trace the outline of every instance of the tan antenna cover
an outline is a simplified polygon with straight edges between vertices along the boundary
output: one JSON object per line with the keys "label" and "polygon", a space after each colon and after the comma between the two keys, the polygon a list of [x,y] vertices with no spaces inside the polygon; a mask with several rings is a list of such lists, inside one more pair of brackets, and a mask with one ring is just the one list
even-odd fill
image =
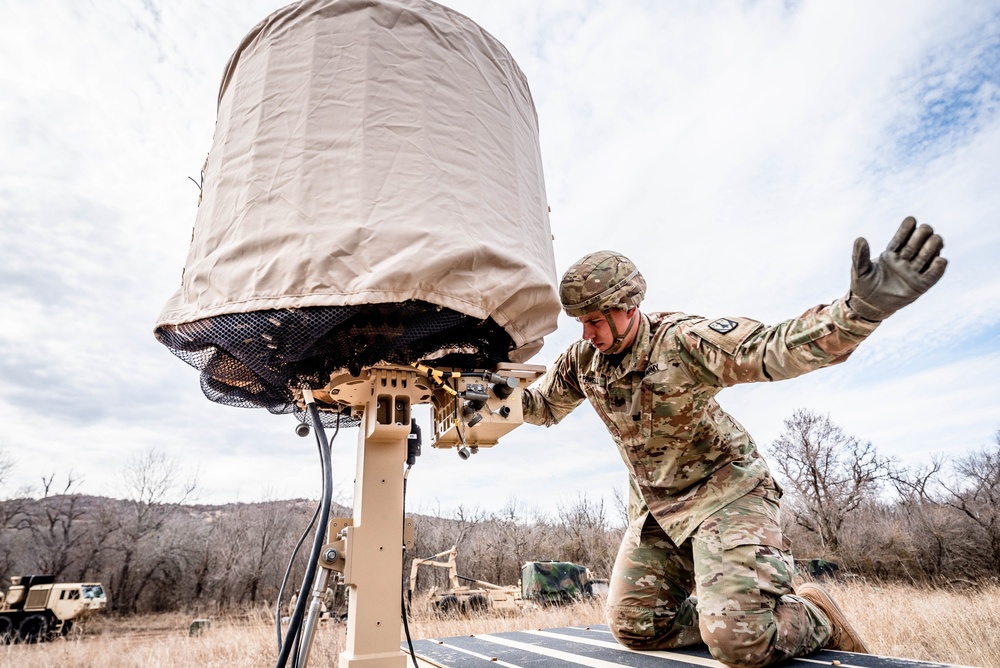
{"label": "tan antenna cover", "polygon": [[423,300],[480,319],[493,318],[512,338],[511,361],[524,361],[540,348],[543,336],[555,329],[559,306],[535,111],[525,77],[504,47],[467,17],[427,0],[311,0],[284,7],[257,25],[243,40],[227,65],[220,89],[216,128],[182,285],[162,311],[156,330],[220,315],[297,307],[358,305]]}

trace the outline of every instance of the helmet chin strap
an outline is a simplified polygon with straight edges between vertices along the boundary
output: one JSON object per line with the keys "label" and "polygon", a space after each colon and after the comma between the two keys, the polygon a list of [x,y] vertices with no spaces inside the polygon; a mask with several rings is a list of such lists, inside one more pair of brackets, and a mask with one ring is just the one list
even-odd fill
{"label": "helmet chin strap", "polygon": [[629,321],[627,328],[619,335],[614,321],[610,314],[610,309],[602,311],[605,319],[608,324],[613,337],[613,343],[604,354],[618,354],[624,340],[630,333],[636,324],[638,312],[633,306],[633,314]]}

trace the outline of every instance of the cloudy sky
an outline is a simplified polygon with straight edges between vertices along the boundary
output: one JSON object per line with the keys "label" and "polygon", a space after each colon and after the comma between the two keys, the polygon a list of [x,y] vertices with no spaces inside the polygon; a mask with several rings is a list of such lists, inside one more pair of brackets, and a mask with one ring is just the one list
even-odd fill
{"label": "cloudy sky", "polygon": [[[931,293],[881,326],[847,364],[788,382],[726,389],[718,399],[763,445],[773,440],[796,407],[826,413],[848,433],[872,441],[881,453],[917,466],[939,453],[953,458],[991,443],[1000,417],[1000,1],[775,2],[452,0],[447,4],[469,16],[505,44],[527,76],[536,105],[559,272],[588,251],[612,247],[633,258],[650,282],[646,310],[681,310],[708,316],[748,316],[773,324],[847,292],[853,238],[865,235],[880,250],[906,214],[933,226],[945,237],[949,271]],[[82,493],[116,495],[128,459],[150,448],[167,454],[199,479],[199,499],[210,503],[319,495],[319,468],[314,442],[294,435],[294,418],[212,404],[199,391],[198,374],[153,339],[156,316],[179,283],[196,209],[195,177],[211,144],[222,67],[245,33],[283,2],[0,0],[0,445],[16,466],[0,491],[5,496],[48,475],[78,477]],[[410,476],[409,510],[449,512],[460,505],[494,511],[515,499],[523,508],[551,512],[581,497],[608,501],[625,482],[625,469],[593,411],[585,405],[553,430],[525,426],[465,463],[451,452],[427,449]],[[349,430],[334,442],[337,494],[349,501],[357,431]],[[580,333],[566,317],[533,362],[548,364]]]}

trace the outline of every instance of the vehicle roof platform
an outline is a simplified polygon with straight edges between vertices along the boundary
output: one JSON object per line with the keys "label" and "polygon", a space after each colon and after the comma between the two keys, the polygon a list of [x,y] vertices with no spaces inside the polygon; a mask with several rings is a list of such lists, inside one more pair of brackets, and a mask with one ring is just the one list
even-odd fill
{"label": "vehicle roof platform", "polygon": [[[570,668],[584,666],[591,668],[680,668],[691,666],[726,668],[723,664],[712,658],[705,645],[666,651],[636,651],[627,649],[615,641],[606,624],[543,630],[523,631],[417,640],[412,642],[422,668],[435,668],[504,666],[510,668]],[[934,663],[837,651],[825,650],[806,656],[777,664],[783,667],[812,668],[819,666],[837,666],[845,668],[944,668],[947,664]]]}

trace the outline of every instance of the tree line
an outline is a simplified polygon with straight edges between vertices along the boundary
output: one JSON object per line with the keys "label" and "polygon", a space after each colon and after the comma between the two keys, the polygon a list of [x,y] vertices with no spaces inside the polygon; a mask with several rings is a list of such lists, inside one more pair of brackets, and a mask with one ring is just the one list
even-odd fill
{"label": "tree line", "polygon": [[[0,579],[5,588],[14,575],[49,574],[62,581],[100,581],[110,590],[110,610],[122,614],[167,610],[215,611],[273,604],[295,546],[309,526],[317,502],[309,500],[274,500],[209,506],[191,503],[196,486],[183,480],[175,461],[154,450],[130,459],[121,475],[126,492],[118,499],[83,495],[74,476],[44,478],[39,492],[14,494],[0,499]],[[871,442],[848,435],[827,416],[802,409],[786,420],[779,438],[762,448],[784,490],[782,521],[798,559],[821,558],[839,563],[843,572],[871,578],[936,583],[1000,578],[1000,430],[989,445],[949,461],[939,456],[923,467],[909,468],[879,454]],[[514,498],[499,510],[459,507],[455,512],[416,515],[415,547],[406,554],[404,573],[408,574],[412,558],[425,558],[457,545],[459,575],[502,585],[517,584],[523,562],[546,560],[570,561],[589,567],[593,577],[608,578],[625,525],[625,500],[617,495],[612,507],[583,495],[548,512],[522,507]],[[286,599],[301,580],[312,531],[291,567]],[[444,569],[421,569],[415,589],[447,585]],[[0,451],[0,486],[9,478],[14,462]],[[334,503],[333,516],[350,517],[350,508]]]}
{"label": "tree line", "polygon": [[[80,481],[71,475],[60,479],[54,474],[43,480],[39,494],[18,493],[0,500],[0,583],[5,589],[14,575],[49,574],[61,581],[100,581],[109,592],[109,610],[121,614],[177,610],[214,611],[274,605],[287,568],[290,572],[283,600],[287,602],[302,580],[313,532],[310,528],[317,502],[303,499],[208,505],[191,503],[196,485],[182,480],[177,463],[159,452],[147,451],[128,461],[121,475],[125,498],[96,497],[80,493]],[[427,557],[457,545],[460,575],[501,584],[517,583],[522,562],[549,559],[575,561],[606,575],[613,561],[621,531],[602,503],[581,497],[577,502],[558,508],[554,518],[530,513],[513,501],[495,513],[461,506],[453,514],[416,515],[415,547],[407,553],[404,572],[408,573],[412,559]],[[440,573],[421,571],[420,588],[446,584]],[[0,451],[0,486],[10,475],[14,461]],[[351,509],[335,502],[331,510],[332,517],[351,517]],[[304,533],[305,544],[289,568],[290,558]]]}
{"label": "tree line", "polygon": [[784,431],[765,450],[768,460],[785,489],[782,510],[783,529],[793,540],[796,557],[819,557],[834,560],[853,574],[875,578],[939,584],[987,579],[1000,581],[1000,429],[995,433],[990,444],[955,457],[935,456],[929,464],[906,468],[893,458],[881,456],[871,442],[847,434],[828,417],[802,408],[784,422]]}

